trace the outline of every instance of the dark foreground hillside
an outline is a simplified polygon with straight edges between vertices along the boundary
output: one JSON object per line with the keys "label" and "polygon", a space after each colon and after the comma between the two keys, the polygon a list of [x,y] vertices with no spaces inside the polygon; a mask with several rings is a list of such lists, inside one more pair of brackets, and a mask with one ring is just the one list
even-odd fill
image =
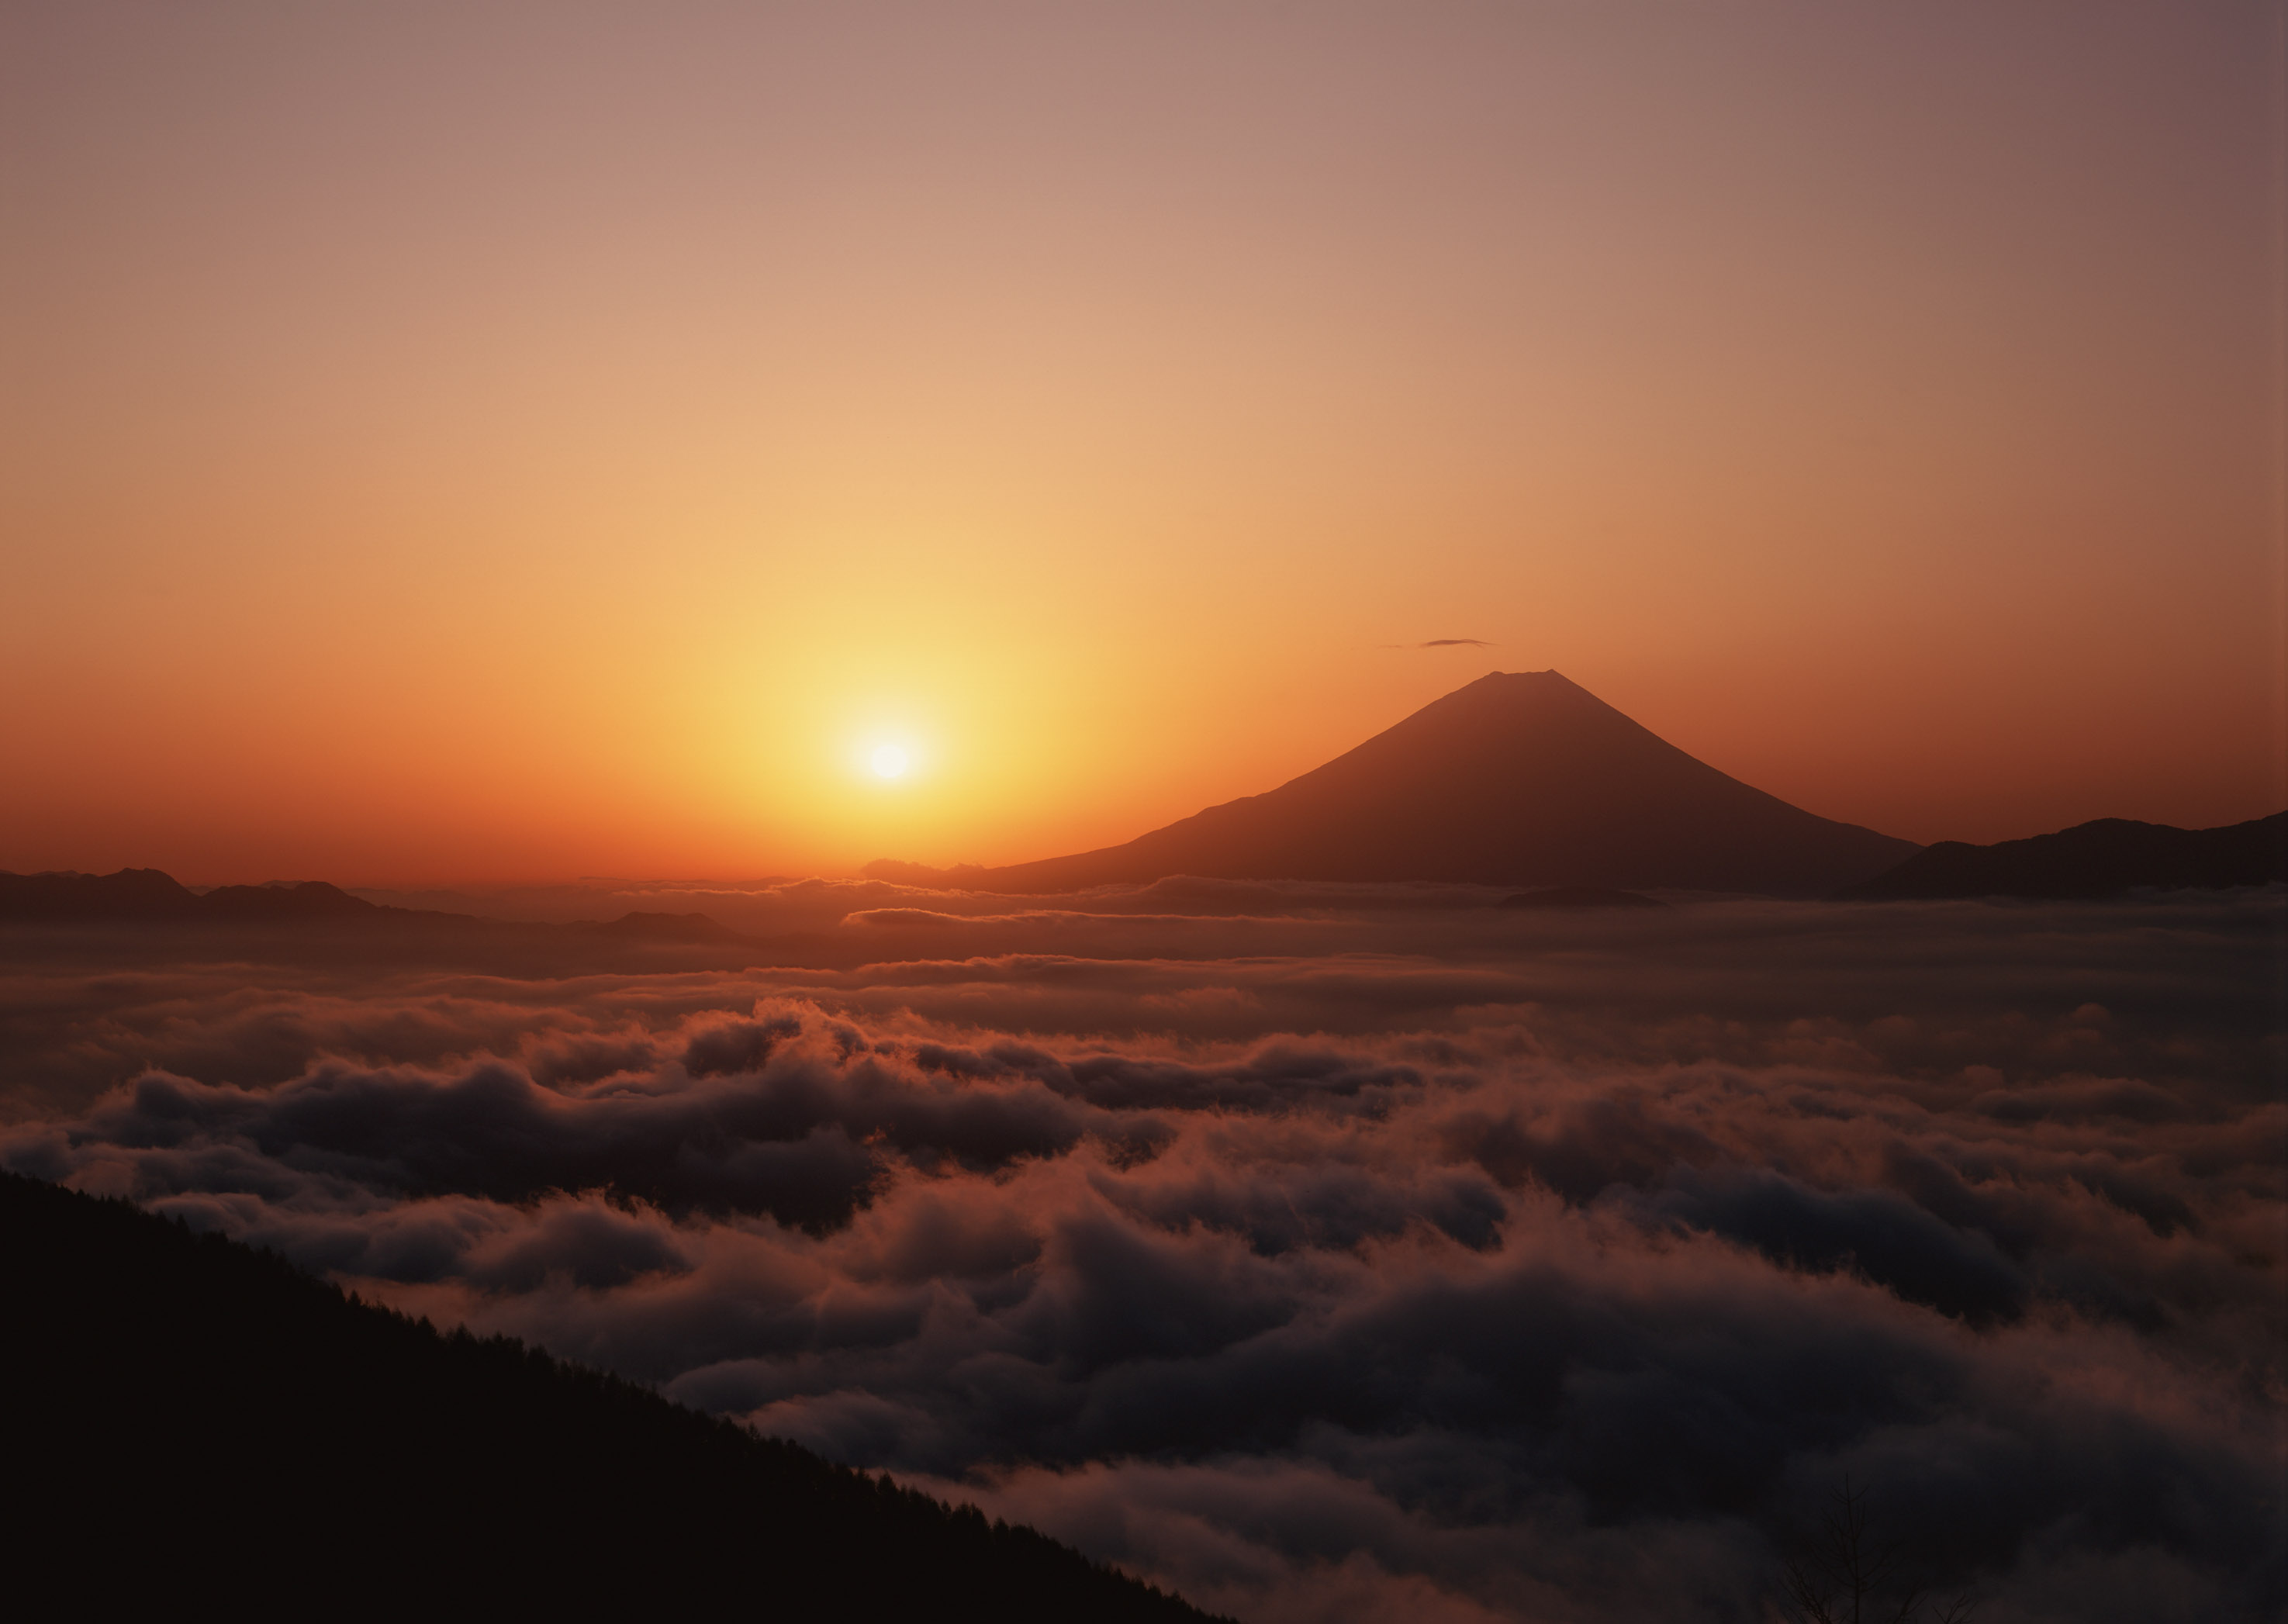
{"label": "dark foreground hillside", "polygon": [[508,1341],[447,1335],[352,1298],[266,1253],[34,1180],[0,1173],[0,1323],[5,1326],[5,1431],[14,1550],[100,1614],[129,1605],[227,1604],[239,1611],[359,1614],[409,1608],[659,1617],[686,1613],[772,1619],[1199,1620],[1206,1615],[1034,1533],[957,1509]]}

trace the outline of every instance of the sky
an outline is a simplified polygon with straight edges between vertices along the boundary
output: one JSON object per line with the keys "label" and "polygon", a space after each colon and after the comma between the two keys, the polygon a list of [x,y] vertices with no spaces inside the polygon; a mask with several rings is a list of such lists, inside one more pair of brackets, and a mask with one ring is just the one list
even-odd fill
{"label": "sky", "polygon": [[[318,875],[353,884],[848,871],[871,858],[1006,863],[1107,844],[1304,772],[1488,669],[1557,669],[1694,756],[1810,810],[1915,840],[2012,838],[2106,815],[2207,827],[2288,804],[2286,94],[2279,4],[1564,5],[0,4],[0,868],[162,867],[195,883]],[[910,753],[902,778],[869,770],[881,744]]]}

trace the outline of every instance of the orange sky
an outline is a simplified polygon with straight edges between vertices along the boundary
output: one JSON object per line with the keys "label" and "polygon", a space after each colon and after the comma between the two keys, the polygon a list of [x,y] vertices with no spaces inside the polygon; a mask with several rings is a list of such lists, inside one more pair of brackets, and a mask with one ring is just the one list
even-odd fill
{"label": "orange sky", "polygon": [[[17,5],[0,16],[0,868],[163,867],[194,883],[314,875],[354,883],[842,870],[876,856],[1001,862],[1103,844],[1294,775],[1485,670],[1557,669],[1702,759],[1812,810],[1912,838],[2002,839],[2106,814],[2212,825],[2288,805],[2284,750],[2284,50],[2280,5],[588,6]],[[917,766],[894,785],[865,772],[862,750],[897,739]],[[1389,648],[1457,636],[1492,649]]]}

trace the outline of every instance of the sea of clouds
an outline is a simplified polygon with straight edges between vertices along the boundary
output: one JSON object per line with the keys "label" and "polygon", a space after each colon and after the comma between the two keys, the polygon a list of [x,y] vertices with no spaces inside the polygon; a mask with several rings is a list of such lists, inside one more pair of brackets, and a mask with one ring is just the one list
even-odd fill
{"label": "sea of clouds", "polygon": [[1789,1557],[1847,1479],[1916,1577],[1981,1596],[1981,1621],[2271,1619],[2288,1597],[2282,1484],[2288,1460],[2288,1054],[2281,891],[2065,905],[1819,905],[1693,899],[1647,915],[1534,915],[1464,892],[1180,883],[1045,905],[854,885],[628,895],[614,905],[711,912],[756,939],[571,970],[465,939],[372,959],[86,933],[23,937],[0,988],[0,1163],[224,1230],[416,1313],[516,1335],[1058,1536],[1247,1620],[1763,1619]]}

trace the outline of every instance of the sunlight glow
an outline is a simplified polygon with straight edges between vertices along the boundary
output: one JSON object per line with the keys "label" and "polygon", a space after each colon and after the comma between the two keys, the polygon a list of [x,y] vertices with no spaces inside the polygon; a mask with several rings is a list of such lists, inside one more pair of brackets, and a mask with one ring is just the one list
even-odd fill
{"label": "sunlight glow", "polygon": [[884,779],[894,779],[903,775],[908,770],[910,764],[909,753],[902,748],[893,744],[886,744],[877,748],[871,754],[870,762],[873,771]]}

